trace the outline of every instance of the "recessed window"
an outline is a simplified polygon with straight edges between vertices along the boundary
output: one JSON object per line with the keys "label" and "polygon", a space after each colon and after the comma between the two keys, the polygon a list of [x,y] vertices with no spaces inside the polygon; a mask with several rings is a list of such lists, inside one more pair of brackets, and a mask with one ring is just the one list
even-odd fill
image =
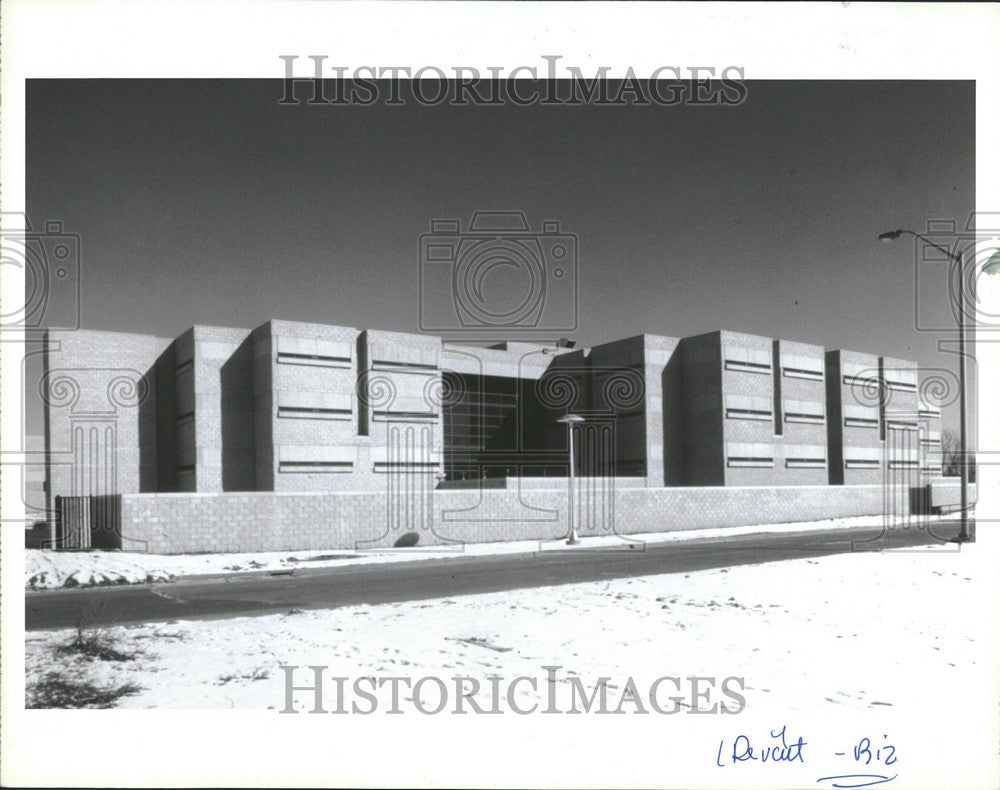
{"label": "recessed window", "polygon": [[790,378],[806,379],[811,380],[823,380],[824,376],[823,371],[810,369],[789,367],[783,368],[783,375]]}
{"label": "recessed window", "polygon": [[865,428],[879,428],[879,420],[876,418],[844,417],[844,427]]}
{"label": "recessed window", "polygon": [[798,423],[821,424],[825,423],[825,416],[821,413],[785,412],[785,419],[787,423]]}
{"label": "recessed window", "polygon": [[279,464],[279,473],[349,473],[353,471],[353,462],[325,461],[281,461]]}
{"label": "recessed window", "polygon": [[826,458],[787,458],[785,464],[786,468],[805,468],[826,469]]}
{"label": "recessed window", "polygon": [[876,377],[870,376],[862,376],[846,374],[843,377],[843,384],[850,386],[858,386],[862,387],[869,386],[879,386],[879,381]]}
{"label": "recessed window", "polygon": [[913,469],[918,467],[918,461],[909,459],[897,459],[888,461],[888,469]]}
{"label": "recessed window", "polygon": [[378,473],[399,472],[407,472],[427,474],[437,471],[440,465],[435,461],[417,462],[388,462],[376,461],[374,464],[374,472]]}
{"label": "recessed window", "polygon": [[436,373],[438,369],[436,364],[382,360],[377,359],[372,361],[371,370],[397,370],[401,372],[411,371],[425,373]]}
{"label": "recessed window", "polygon": [[422,411],[389,411],[381,410],[372,412],[373,419],[380,422],[391,421],[433,421],[437,419],[437,412],[432,411],[428,412]]}
{"label": "recessed window", "polygon": [[919,427],[917,421],[887,419],[887,429],[911,431],[916,431]]}
{"label": "recessed window", "polygon": [[769,364],[746,361],[730,360],[727,359],[724,366],[726,370],[737,372],[741,372],[763,374],[769,374],[771,371],[771,367]]}
{"label": "recessed window", "polygon": [[277,360],[278,364],[287,364],[320,367],[349,368],[351,365],[351,357],[331,356],[315,354],[284,352],[279,351],[277,354]]}
{"label": "recessed window", "polygon": [[768,410],[745,409],[737,408],[726,408],[726,415],[727,419],[742,419],[768,421],[772,420],[772,413]]}
{"label": "recessed window", "polygon": [[282,418],[313,419],[322,420],[338,420],[350,419],[352,414],[351,409],[323,408],[301,407],[290,407],[278,406],[277,417]]}
{"label": "recessed window", "polygon": [[773,467],[773,458],[767,457],[732,456],[727,459],[727,466],[731,468],[769,468]]}
{"label": "recessed window", "polygon": [[880,464],[878,459],[845,459],[845,468],[850,469],[879,469]]}

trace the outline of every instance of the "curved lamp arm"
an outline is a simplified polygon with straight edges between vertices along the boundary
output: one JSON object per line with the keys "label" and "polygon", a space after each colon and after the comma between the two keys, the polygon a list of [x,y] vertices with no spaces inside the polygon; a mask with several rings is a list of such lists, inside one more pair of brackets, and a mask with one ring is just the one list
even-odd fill
{"label": "curved lamp arm", "polygon": [[961,250],[957,253],[934,242],[921,234],[905,229],[900,229],[880,234],[878,238],[883,242],[890,242],[900,238],[903,234],[910,235],[923,241],[927,244],[945,253],[951,260],[961,262],[962,255]]}

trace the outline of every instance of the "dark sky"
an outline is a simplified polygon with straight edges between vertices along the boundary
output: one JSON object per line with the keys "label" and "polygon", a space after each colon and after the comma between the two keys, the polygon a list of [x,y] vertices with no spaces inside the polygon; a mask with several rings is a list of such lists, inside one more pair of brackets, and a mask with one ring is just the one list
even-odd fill
{"label": "dark sky", "polygon": [[749,82],[747,100],[737,107],[450,106],[280,107],[281,81],[38,80],[27,83],[27,208],[33,224],[56,219],[82,238],[83,326],[174,336],[194,323],[249,327],[274,318],[418,332],[418,240],[434,217],[469,219],[475,210],[523,210],[533,228],[552,218],[579,238],[579,344],[590,345],[643,332],[681,337],[721,328],[913,359],[932,367],[955,367],[951,357],[938,352],[939,333],[915,331],[915,297],[928,326],[951,326],[944,267],[925,267],[916,297],[912,244],[879,245],[877,233],[902,226],[922,231],[929,219],[952,218],[962,226],[974,206],[974,84],[970,82]]}

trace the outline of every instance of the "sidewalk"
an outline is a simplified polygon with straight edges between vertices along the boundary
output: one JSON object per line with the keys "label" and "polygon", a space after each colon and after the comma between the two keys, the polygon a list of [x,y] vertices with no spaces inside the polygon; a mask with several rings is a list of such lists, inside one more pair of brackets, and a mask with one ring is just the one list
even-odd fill
{"label": "sidewalk", "polygon": [[454,557],[529,554],[542,551],[634,550],[644,545],[755,534],[878,528],[883,523],[880,515],[826,520],[641,534],[585,537],[575,546],[566,546],[563,541],[523,541],[457,544],[448,546],[357,551],[296,551],[183,555],[158,555],[101,551],[52,551],[32,549],[25,552],[25,588],[40,590],[92,586],[165,582],[182,576],[227,574],[260,571],[291,573],[298,570],[373,564],[445,559]]}

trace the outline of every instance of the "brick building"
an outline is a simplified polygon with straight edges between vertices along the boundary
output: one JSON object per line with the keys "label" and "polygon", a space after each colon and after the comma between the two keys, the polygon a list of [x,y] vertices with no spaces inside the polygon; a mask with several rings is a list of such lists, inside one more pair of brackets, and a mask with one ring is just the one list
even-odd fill
{"label": "brick building", "polygon": [[[47,333],[40,391],[45,407],[44,493],[49,545],[168,552],[393,546],[402,534],[419,535],[423,543],[558,537],[571,510],[581,534],[627,533],[883,513],[895,517],[952,494],[941,476],[941,410],[922,396],[918,369],[912,362],[726,331],[681,338],[641,335],[582,349],[565,340],[550,344],[504,342],[485,347],[444,342],[440,337],[270,320],[253,330],[196,326],[175,338],[87,330]],[[569,507],[567,413],[584,418],[574,429],[575,502]]]}
{"label": "brick building", "polygon": [[918,372],[913,362],[725,331],[681,339],[644,335],[582,349],[560,344],[501,343],[487,348],[445,343],[439,337],[272,320],[252,330],[196,326],[174,339],[99,331],[49,332],[44,375],[48,496],[137,492],[362,491],[384,488],[387,474],[429,475],[434,485],[472,479],[565,477],[567,430],[557,419],[568,412],[582,415],[576,459],[580,476],[611,476],[643,486],[877,485],[888,471],[940,474],[940,410],[918,399]]}

